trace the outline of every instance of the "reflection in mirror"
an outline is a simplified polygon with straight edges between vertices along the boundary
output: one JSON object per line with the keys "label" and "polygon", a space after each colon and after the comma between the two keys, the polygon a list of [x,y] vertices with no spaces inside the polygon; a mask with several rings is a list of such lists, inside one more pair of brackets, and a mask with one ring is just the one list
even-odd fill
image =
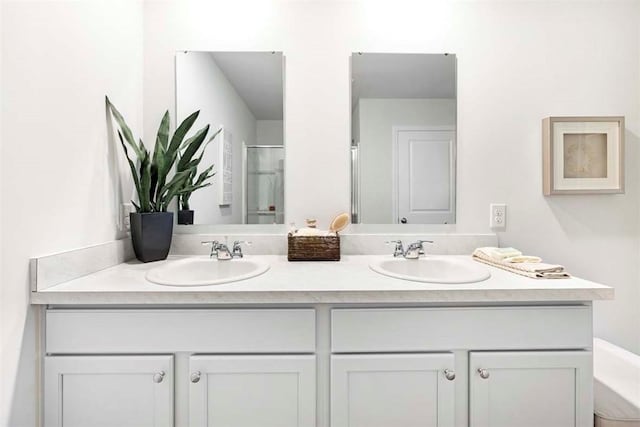
{"label": "reflection in mirror", "polygon": [[176,115],[179,122],[198,109],[201,113],[193,129],[198,129],[209,123],[213,129],[223,128],[222,132],[207,147],[199,169],[203,170],[213,163],[215,174],[211,185],[194,192],[190,200],[190,209],[194,211],[193,224],[284,224],[284,146],[283,115],[283,54],[275,52],[202,52],[188,51],[176,53]]}
{"label": "reflection in mirror", "polygon": [[379,224],[455,224],[456,128],[456,57],[451,54],[413,54],[357,53],[352,55],[352,104],[352,139],[351,152],[352,174],[352,218],[354,223]]}
{"label": "reflection in mirror", "polygon": [[284,224],[284,215],[283,208],[284,204],[283,195],[284,184],[283,180],[284,168],[284,150],[282,146],[274,145],[257,145],[247,147],[246,153],[247,177],[246,193],[247,209],[247,224],[268,224],[275,223]]}

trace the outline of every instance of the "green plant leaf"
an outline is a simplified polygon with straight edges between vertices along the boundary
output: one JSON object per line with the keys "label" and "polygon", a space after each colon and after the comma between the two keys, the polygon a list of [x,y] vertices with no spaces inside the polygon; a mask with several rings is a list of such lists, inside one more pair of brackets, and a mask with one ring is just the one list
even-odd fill
{"label": "green plant leaf", "polygon": [[169,138],[170,116],[168,109],[163,116],[157,133],[152,165],[151,166],[151,175],[152,177],[150,190],[152,199],[156,197],[156,189],[159,184],[160,188],[164,183],[168,169],[166,166],[166,152]]}
{"label": "green plant leaf", "polygon": [[136,156],[139,160],[142,156],[142,153],[139,152],[139,148],[136,146],[135,139],[131,131],[120,112],[116,108],[110,101],[108,97],[104,97],[112,115],[115,119],[123,134],[124,138],[127,142],[133,149],[136,154]]}
{"label": "green plant leaf", "polygon": [[214,176],[216,172],[212,172],[214,165],[211,165],[200,174],[194,184],[195,185],[199,185],[203,183],[208,179]]}
{"label": "green plant leaf", "polygon": [[186,165],[192,158],[196,153],[204,141],[209,129],[209,125],[207,125],[201,129],[192,137],[185,141],[185,148],[178,162],[177,166],[177,170],[181,171],[186,169]]}
{"label": "green plant leaf", "polygon": [[[201,144],[201,150],[198,156],[187,161],[187,159],[190,154],[185,152],[179,159],[177,169],[180,170],[192,169],[192,173],[187,178],[184,183],[183,189],[180,190],[179,197],[179,202],[183,209],[188,209],[190,196],[195,190],[211,184],[203,185],[205,182],[216,174],[212,173],[213,165],[210,166],[198,176],[197,180],[193,182],[197,174],[197,168],[202,160],[208,144],[216,138],[223,129],[219,128],[204,144]],[[185,142],[182,148],[185,149],[194,140],[192,139]],[[198,152],[196,149],[194,155]]]}
{"label": "green plant leaf", "polygon": [[[140,182],[136,168],[134,163],[129,157],[125,142],[124,142],[122,134],[118,131],[119,139],[122,146],[129,165],[132,176],[137,193],[140,194],[141,187]],[[133,204],[136,206],[136,209],[139,213],[140,209],[138,205]]]}
{"label": "green plant leaf", "polygon": [[[201,157],[209,143],[211,143],[220,133],[223,129],[224,128],[219,128],[206,142],[205,144],[201,146],[202,148]],[[187,140],[182,144],[181,149],[181,150],[185,150],[190,143],[192,142],[191,140]]]}
{"label": "green plant leaf", "polygon": [[152,202],[150,189],[151,185],[151,160],[149,152],[140,139],[140,149],[144,156],[140,160],[140,189],[139,193],[140,205],[142,212],[151,212],[155,211],[155,206],[152,206]]}
{"label": "green plant leaf", "polygon": [[150,187],[149,191],[151,200],[155,199],[156,193],[158,187],[159,179],[159,168],[157,162],[152,162],[150,166],[151,178]]}
{"label": "green plant leaf", "polygon": [[211,141],[212,141],[222,132],[223,128],[221,127],[213,134],[207,142],[208,145]]}
{"label": "green plant leaf", "polygon": [[170,118],[170,114],[168,109],[163,116],[158,130],[156,139],[157,143],[156,147],[160,147],[166,152],[168,145],[169,138]]}
{"label": "green plant leaf", "polygon": [[157,198],[158,208],[165,211],[171,201],[178,193],[181,187],[184,186],[184,182],[190,173],[190,170],[184,170],[176,173],[172,178],[161,190],[161,192]]}
{"label": "green plant leaf", "polygon": [[171,138],[171,142],[167,150],[168,156],[176,156],[179,149],[186,135],[193,125],[199,115],[200,111],[196,111],[187,117],[178,127],[174,133],[173,137]]}
{"label": "green plant leaf", "polygon": [[190,194],[183,194],[179,196],[179,202],[181,210],[190,210],[189,202],[189,198]]}
{"label": "green plant leaf", "polygon": [[212,183],[208,182],[210,183],[206,183],[198,185],[193,185],[186,187],[184,187],[181,191],[180,189],[180,194],[190,194],[194,192],[195,190],[206,187],[212,185]]}

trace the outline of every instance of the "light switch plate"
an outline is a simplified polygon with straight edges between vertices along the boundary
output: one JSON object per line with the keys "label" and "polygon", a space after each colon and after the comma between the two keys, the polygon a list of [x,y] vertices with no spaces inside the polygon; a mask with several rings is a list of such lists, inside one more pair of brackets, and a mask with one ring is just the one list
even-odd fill
{"label": "light switch plate", "polygon": [[490,228],[497,230],[506,230],[506,222],[507,218],[506,213],[506,204],[490,204]]}

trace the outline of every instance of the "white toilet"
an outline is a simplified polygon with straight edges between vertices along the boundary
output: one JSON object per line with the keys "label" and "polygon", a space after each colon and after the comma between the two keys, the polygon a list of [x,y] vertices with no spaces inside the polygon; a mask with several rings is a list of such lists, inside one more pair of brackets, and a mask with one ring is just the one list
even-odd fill
{"label": "white toilet", "polygon": [[640,356],[623,349],[599,338],[594,338],[594,401],[595,427],[640,427]]}

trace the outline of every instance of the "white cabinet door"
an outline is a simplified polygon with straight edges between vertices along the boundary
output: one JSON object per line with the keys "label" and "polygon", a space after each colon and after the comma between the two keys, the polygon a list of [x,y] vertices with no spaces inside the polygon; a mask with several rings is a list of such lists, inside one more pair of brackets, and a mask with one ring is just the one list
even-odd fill
{"label": "white cabinet door", "polygon": [[593,426],[592,403],[592,372],[591,351],[541,351],[539,352],[471,352],[470,357],[470,427],[582,427]]}
{"label": "white cabinet door", "polygon": [[315,423],[315,371],[315,356],[309,355],[285,356],[202,356],[190,357],[189,427],[313,427]]}
{"label": "white cabinet door", "polygon": [[450,353],[430,354],[345,355],[333,355],[331,359],[331,427],[388,427],[392,426],[413,427],[437,427],[452,426],[454,422],[454,402],[455,380],[446,378],[445,369],[451,379],[454,367],[454,356]]}
{"label": "white cabinet door", "polygon": [[44,403],[45,413],[45,427],[156,427],[173,426],[173,356],[52,356],[45,359]]}

